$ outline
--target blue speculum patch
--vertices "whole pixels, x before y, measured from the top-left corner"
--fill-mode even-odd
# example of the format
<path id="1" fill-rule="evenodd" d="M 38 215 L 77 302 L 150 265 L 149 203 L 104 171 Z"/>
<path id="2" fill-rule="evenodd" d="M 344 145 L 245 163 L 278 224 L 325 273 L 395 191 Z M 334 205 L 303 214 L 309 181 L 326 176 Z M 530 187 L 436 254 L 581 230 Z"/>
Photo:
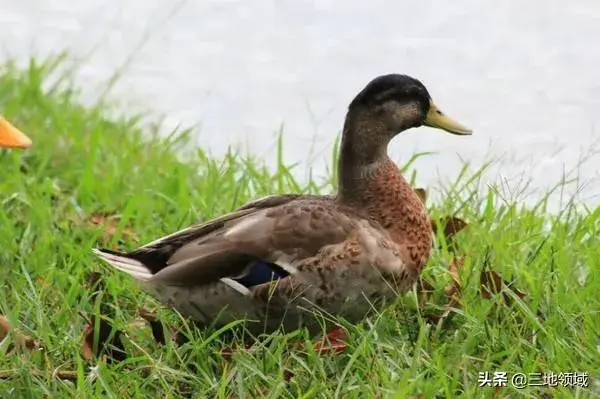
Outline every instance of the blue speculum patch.
<path id="1" fill-rule="evenodd" d="M 278 266 L 268 262 L 258 261 L 255 262 L 250 271 L 246 276 L 234 280 L 247 287 L 250 287 L 266 283 L 271 281 L 280 279 L 290 275 Z"/>

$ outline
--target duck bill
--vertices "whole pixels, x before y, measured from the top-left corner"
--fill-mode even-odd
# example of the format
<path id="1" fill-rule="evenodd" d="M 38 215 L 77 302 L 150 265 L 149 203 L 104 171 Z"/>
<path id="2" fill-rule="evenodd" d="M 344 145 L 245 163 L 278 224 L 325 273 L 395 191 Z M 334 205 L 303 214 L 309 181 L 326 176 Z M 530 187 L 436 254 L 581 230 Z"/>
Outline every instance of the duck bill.
<path id="1" fill-rule="evenodd" d="M 441 129 L 453 134 L 460 135 L 471 135 L 473 131 L 446 115 L 431 101 L 427 115 L 423 124 L 430 127 Z"/>
<path id="2" fill-rule="evenodd" d="M 32 142 L 26 135 L 19 130 L 6 120 L 0 116 L 0 147 L 11 148 L 26 148 L 31 146 Z"/>

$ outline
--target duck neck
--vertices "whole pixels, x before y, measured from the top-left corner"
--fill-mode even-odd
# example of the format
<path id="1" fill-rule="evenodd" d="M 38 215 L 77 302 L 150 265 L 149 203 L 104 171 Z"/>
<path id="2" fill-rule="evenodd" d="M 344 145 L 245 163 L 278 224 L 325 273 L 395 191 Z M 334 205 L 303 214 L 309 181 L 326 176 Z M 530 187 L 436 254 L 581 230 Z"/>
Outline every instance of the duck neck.
<path id="1" fill-rule="evenodd" d="M 355 111 L 349 111 L 345 121 L 341 143 L 340 154 L 338 161 L 338 199 L 343 202 L 358 205 L 365 201 L 364 194 L 370 181 L 377 176 L 379 171 L 393 163 L 387 155 L 387 148 L 390 136 L 385 125 L 370 118 L 366 114 Z M 402 178 L 398 170 L 398 177 Z"/>
<path id="2" fill-rule="evenodd" d="M 420 267 L 429 254 L 431 246 L 431 226 L 424 205 L 411 186 L 402 175 L 400 170 L 387 154 L 388 139 L 378 143 L 376 137 L 386 138 L 385 132 L 376 130 L 383 127 L 370 123 L 364 124 L 353 121 L 350 116 L 346 121 L 342 139 L 339 163 L 339 184 L 337 200 L 363 212 L 371 219 L 377 222 L 387 231 L 395 242 L 405 246 L 411 262 Z"/>

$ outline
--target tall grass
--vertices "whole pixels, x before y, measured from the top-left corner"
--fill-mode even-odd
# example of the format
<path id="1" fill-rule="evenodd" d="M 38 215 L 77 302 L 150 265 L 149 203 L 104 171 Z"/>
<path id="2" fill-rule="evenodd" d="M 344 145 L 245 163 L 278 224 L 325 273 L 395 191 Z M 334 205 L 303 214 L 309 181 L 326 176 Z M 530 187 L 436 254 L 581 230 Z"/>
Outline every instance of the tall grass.
<path id="1" fill-rule="evenodd" d="M 600 244 L 600 209 L 578 209 L 571 202 L 558 214 L 546 214 L 547 197 L 532 207 L 502 195 L 502 187 L 482 185 L 479 172 L 466 169 L 452 185 L 443 188 L 441 200 L 430 206 L 432 215 L 456 214 L 472 224 L 459 235 L 461 252 L 470 255 L 460 274 L 463 304 L 449 323 L 430 324 L 416 305 L 416 293 L 407 294 L 386 311 L 360 325 L 350 326 L 349 348 L 342 356 L 324 356 L 289 349 L 292 339 L 307 343 L 306 334 L 275 335 L 251 351 L 238 350 L 228 362 L 219 355 L 221 344 L 218 332 L 193 332 L 195 339 L 179 347 L 169 341 L 163 348 L 154 344 L 148 331 L 132 330 L 130 323 L 140 306 L 159 307 L 159 317 L 168 324 L 182 324 L 176 313 L 162 307 L 136 287 L 129 277 L 101 266 L 89 251 L 106 235 L 103 227 L 88 222 L 90 214 L 104 213 L 119 216 L 110 244 L 132 247 L 195 222 L 230 211 L 255 196 L 292 191 L 322 193 L 334 191 L 335 178 L 299 183 L 283 158 L 284 136 L 278 138 L 276 170 L 268 170 L 260 161 L 231 151 L 217 160 L 198 147 L 182 160 L 177 154 L 190 147 L 190 131 L 159 135 L 159 126 L 141 126 L 139 116 L 107 117 L 103 106 L 84 108 L 77 103 L 78 91 L 60 77 L 60 63 L 31 61 L 22 71 L 9 64 L 0 69 L 0 109 L 5 116 L 34 138 L 34 147 L 26 151 L 0 151 L 0 310 L 17 329 L 43 342 L 44 350 L 8 352 L 10 337 L 0 343 L 0 371 L 11 378 L 0 380 L 1 397 L 180 397 L 188 393 L 191 397 L 394 397 L 538 397 L 543 393 L 558 397 L 592 397 L 600 394 Z M 87 363 L 79 356 L 85 317 L 99 311 L 92 300 L 92 289 L 85 284 L 88 271 L 100 271 L 106 280 L 105 302 L 114 310 L 114 326 L 129 333 L 126 346 L 133 355 L 120 364 Z M 500 388 L 478 387 L 479 371 L 534 372 L 590 372 L 589 388 Z M 529 295 L 510 308 L 497 297 L 487 301 L 479 295 L 479 272 L 486 267 L 494 269 Z M 435 281 L 434 308 L 450 278 L 447 266 L 452 256 L 444 245 L 435 254 L 424 274 Z M 52 377 L 55 370 L 77 370 L 78 379 L 65 382 Z M 405 166 L 408 177 L 415 174 L 410 162 Z M 295 377 L 286 382 L 286 373 L 292 371 Z M 136 371 L 151 366 L 150 374 Z"/>

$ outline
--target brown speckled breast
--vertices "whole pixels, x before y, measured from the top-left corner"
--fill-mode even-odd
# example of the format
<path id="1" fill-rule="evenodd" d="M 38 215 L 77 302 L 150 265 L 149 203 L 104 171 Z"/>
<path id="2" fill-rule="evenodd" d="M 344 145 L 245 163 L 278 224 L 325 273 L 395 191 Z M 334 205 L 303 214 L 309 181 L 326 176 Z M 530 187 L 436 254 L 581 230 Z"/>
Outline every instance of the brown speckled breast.
<path id="1" fill-rule="evenodd" d="M 432 233 L 431 224 L 425 206 L 402 175 L 399 169 L 391 160 L 387 160 L 369 176 L 368 180 L 364 186 L 363 198 L 368 205 L 366 209 L 370 217 L 380 223 L 389 233 L 394 241 L 403 249 L 408 259 L 402 259 L 410 266 L 420 271 L 430 256 L 432 245 Z"/>

